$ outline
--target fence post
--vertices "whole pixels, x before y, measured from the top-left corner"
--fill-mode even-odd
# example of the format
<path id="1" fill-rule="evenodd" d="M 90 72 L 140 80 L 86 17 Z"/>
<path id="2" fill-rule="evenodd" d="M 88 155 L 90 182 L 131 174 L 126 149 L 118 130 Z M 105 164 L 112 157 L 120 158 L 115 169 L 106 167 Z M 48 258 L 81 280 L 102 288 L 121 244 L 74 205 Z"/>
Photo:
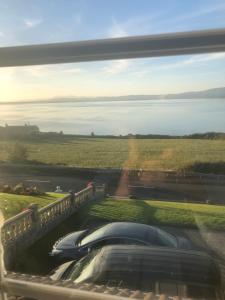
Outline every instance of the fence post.
<path id="1" fill-rule="evenodd" d="M 75 205 L 75 194 L 74 190 L 71 190 L 69 191 L 70 197 L 71 208 L 72 210 Z"/>
<path id="2" fill-rule="evenodd" d="M 38 205 L 38 204 L 33 203 L 29 205 L 28 208 L 30 211 L 31 209 L 31 216 L 32 222 L 37 223 L 39 220 Z"/>

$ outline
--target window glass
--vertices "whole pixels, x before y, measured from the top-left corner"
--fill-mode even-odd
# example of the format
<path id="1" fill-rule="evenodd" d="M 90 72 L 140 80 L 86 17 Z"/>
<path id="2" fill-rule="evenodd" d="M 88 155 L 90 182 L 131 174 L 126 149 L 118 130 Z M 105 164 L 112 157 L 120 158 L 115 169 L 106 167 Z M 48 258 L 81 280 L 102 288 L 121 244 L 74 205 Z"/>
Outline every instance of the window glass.
<path id="1" fill-rule="evenodd" d="M 104 238 L 105 236 L 105 232 L 106 234 L 107 228 L 104 226 L 96 230 L 82 239 L 80 243 L 81 245 L 85 245 L 98 240 L 99 239 Z M 100 241 L 100 243 L 104 242 L 106 241 Z"/>
<path id="2" fill-rule="evenodd" d="M 174 237 L 170 234 L 167 232 L 162 231 L 164 230 L 157 229 L 157 233 L 158 233 L 157 237 L 159 244 L 172 247 L 177 247 L 178 245 L 178 243 L 175 237 Z"/>
<path id="3" fill-rule="evenodd" d="M 201 278 L 191 289 L 176 288 L 180 297 L 193 297 L 203 290 L 206 278 L 213 291 L 220 286 L 222 265 L 225 253 L 224 249 L 225 211 L 224 201 L 225 185 L 225 53 L 216 53 L 145 59 L 127 59 L 86 63 L 4 68 L 0 69 L 0 206 L 5 222 L 1 236 L 5 252 L 5 268 L 17 272 L 47 276 L 54 267 L 60 265 L 62 260 L 81 259 L 74 267 L 71 276 L 75 282 L 95 282 L 96 266 L 103 266 L 104 257 L 95 258 L 95 251 L 82 259 L 82 246 L 87 249 L 89 243 L 109 237 L 93 246 L 91 252 L 108 244 L 110 249 L 116 242 L 115 253 L 116 258 L 127 257 L 127 264 L 112 262 L 112 266 L 117 272 L 108 272 L 107 279 L 110 284 L 126 283 L 124 272 L 129 273 L 129 287 L 136 289 L 144 287 L 157 295 L 160 289 L 145 273 L 137 278 L 131 272 L 136 267 L 143 267 L 124 252 L 125 244 L 132 252 L 144 247 L 141 239 L 149 241 L 150 246 L 158 247 L 157 253 L 163 253 L 158 262 L 166 266 L 168 272 L 159 275 L 163 294 L 169 295 L 172 289 L 169 283 L 179 277 L 179 266 L 174 268 L 174 258 L 168 256 L 176 246 L 176 253 L 185 253 L 185 277 L 175 283 L 183 287 L 194 278 Z M 0 33 L 1 45 L 44 41 L 50 41 L 47 28 L 42 40 L 34 39 L 33 31 L 44 25 L 44 21 L 26 20 L 27 31 L 31 30 L 28 39 L 17 33 L 18 39 L 4 40 L 8 34 Z M 217 11 L 221 18 L 216 21 L 223 23 L 223 4 L 219 3 L 214 9 L 208 8 L 202 14 L 210 16 Z M 70 232 L 76 232 L 68 243 L 64 237 Z M 180 250 L 177 241 L 180 237 L 186 251 Z M 156 261 L 149 261 L 145 264 L 152 270 Z M 185 16 L 186 20 L 194 19 L 197 13 L 192 11 L 194 16 Z M 141 26 L 136 26 L 134 32 L 141 33 Z M 120 232 L 122 237 L 116 240 L 112 239 Z M 190 29 L 196 24 L 190 23 L 185 28 Z M 101 280 L 105 283 L 105 274 L 101 274 Z M 90 232 L 82 239 L 85 229 Z M 145 225 L 153 226 L 148 229 L 142 230 Z M 196 250 L 202 252 L 196 259 Z M 48 256 L 55 244 L 55 250 Z M 58 250 L 59 240 L 62 247 Z M 21 254 L 15 253 L 16 248 Z M 133 23 L 140 24 L 140 20 Z"/>
<path id="4" fill-rule="evenodd" d="M 88 280 L 89 278 L 93 277 L 96 272 L 96 260 L 99 258 L 95 255 L 97 255 L 97 251 L 93 251 L 92 253 L 88 255 L 76 264 L 71 272 L 67 277 L 71 280 L 75 281 L 77 283 Z"/>

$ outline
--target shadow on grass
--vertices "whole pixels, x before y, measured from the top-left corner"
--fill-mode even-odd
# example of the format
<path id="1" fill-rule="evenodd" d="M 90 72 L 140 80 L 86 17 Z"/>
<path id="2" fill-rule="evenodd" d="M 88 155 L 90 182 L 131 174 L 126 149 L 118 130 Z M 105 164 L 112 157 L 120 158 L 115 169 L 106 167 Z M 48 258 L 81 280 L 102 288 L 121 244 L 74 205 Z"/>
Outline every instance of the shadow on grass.
<path id="1" fill-rule="evenodd" d="M 188 165 L 183 169 L 184 171 L 193 172 L 205 173 L 217 174 L 225 175 L 225 163 L 224 161 L 221 161 L 217 162 L 196 162 L 192 164 Z"/>
<path id="2" fill-rule="evenodd" d="M 68 135 L 64 135 L 47 133 L 43 133 L 39 135 L 37 135 L 20 137 L 18 140 L 19 142 L 23 142 L 31 144 L 37 144 L 35 143 L 42 144 L 46 144 L 44 143 L 51 144 L 67 144 L 74 143 L 79 144 L 85 142 L 103 142 L 103 140 L 97 139 L 94 136 L 93 138 L 85 136 Z M 12 138 L 5 139 L 5 141 L 15 141 L 15 136 L 12 140 Z"/>
<path id="3" fill-rule="evenodd" d="M 32 197 L 36 197 L 48 200 L 58 200 L 63 198 L 67 196 L 69 194 L 63 194 L 61 195 L 59 196 L 61 197 L 56 197 L 52 195 L 35 195 Z"/>

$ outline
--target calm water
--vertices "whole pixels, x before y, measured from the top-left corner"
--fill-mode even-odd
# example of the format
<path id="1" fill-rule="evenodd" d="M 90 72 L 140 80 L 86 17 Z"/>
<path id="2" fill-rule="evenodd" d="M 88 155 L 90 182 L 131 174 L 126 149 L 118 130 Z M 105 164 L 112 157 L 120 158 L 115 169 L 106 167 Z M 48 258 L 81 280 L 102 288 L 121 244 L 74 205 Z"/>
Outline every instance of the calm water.
<path id="1" fill-rule="evenodd" d="M 188 134 L 196 132 L 219 131 L 225 131 L 225 99 L 193 99 L 189 100 L 180 99 L 174 100 L 160 100 L 120 101 L 114 102 L 110 101 L 63 103 L 49 103 L 18 105 L 0 105 L 0 125 L 7 123 L 10 125 L 29 123 L 38 125 L 42 131 L 58 131 L 62 130 L 65 133 L 90 134 L 93 130 L 95 134 L 116 134 L 139 133 L 146 134 L 150 133 L 161 134 Z"/>

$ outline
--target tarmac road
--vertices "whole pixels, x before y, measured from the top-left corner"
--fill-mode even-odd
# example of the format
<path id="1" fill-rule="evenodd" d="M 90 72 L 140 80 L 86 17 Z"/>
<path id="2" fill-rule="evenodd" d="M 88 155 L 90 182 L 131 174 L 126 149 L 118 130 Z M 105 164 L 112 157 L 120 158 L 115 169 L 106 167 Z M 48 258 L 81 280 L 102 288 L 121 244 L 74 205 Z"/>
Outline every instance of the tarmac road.
<path id="1" fill-rule="evenodd" d="M 70 175 L 56 176 L 41 174 L 35 175 L 37 174 L 19 174 L 5 173 L 0 176 L 0 185 L 7 184 L 14 186 L 21 182 L 29 186 L 34 185 L 44 192 L 55 191 L 56 186 L 60 186 L 63 191 L 67 192 L 72 189 L 76 192 L 85 187 L 90 180 L 107 184 L 107 194 L 125 197 L 133 196 L 139 199 L 155 198 L 160 200 L 171 201 L 198 202 L 220 204 L 225 204 L 224 194 L 225 196 L 225 185 L 208 184 L 203 181 L 191 183 L 192 182 L 186 183 L 180 182 L 176 180 L 168 182 L 160 179 L 154 180 L 150 179 L 145 181 L 129 178 L 123 174 L 117 180 L 108 176 L 104 176 L 104 174 L 88 175 Z"/>

